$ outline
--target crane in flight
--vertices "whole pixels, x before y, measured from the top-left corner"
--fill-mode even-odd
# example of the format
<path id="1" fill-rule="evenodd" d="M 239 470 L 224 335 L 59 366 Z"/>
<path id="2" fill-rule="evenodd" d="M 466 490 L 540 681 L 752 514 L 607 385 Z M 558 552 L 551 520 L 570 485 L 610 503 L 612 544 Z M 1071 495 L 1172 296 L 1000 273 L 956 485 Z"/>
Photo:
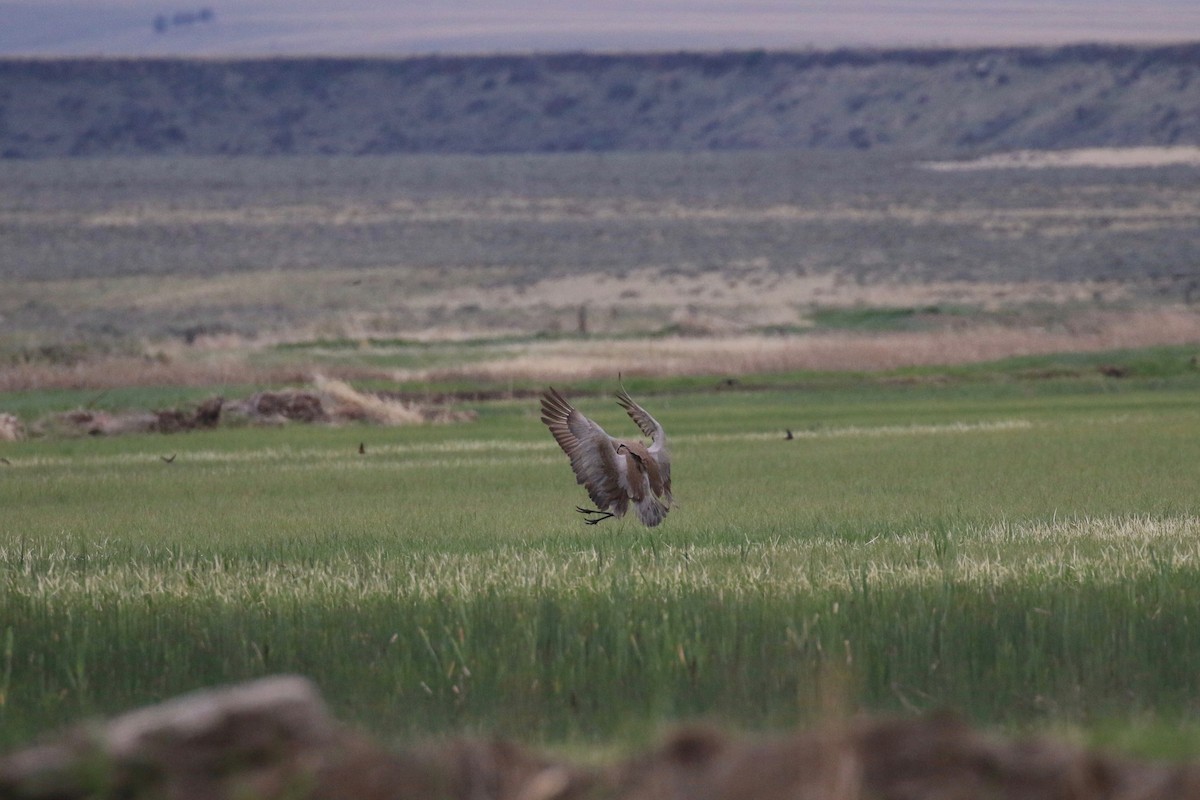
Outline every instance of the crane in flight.
<path id="1" fill-rule="evenodd" d="M 643 434 L 651 440 L 648 446 L 641 439 L 618 439 L 607 434 L 602 427 L 578 411 L 551 386 L 541 396 L 542 423 L 546 424 L 556 441 L 569 458 L 578 483 L 584 486 L 596 508 L 576 507 L 584 515 L 586 524 L 593 525 L 612 517 L 623 517 L 632 501 L 640 521 L 648 527 L 655 527 L 664 520 L 673 503 L 671 490 L 670 463 L 663 427 L 647 412 L 632 400 L 622 385 L 616 399 Z"/>

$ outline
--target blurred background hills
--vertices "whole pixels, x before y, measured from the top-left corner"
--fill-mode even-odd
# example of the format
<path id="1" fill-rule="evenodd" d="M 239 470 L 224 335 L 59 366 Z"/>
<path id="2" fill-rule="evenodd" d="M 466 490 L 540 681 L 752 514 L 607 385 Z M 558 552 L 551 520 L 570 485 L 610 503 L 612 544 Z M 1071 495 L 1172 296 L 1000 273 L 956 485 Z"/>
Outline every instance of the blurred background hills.
<path id="1" fill-rule="evenodd" d="M 0 156 L 7 158 L 120 155 L 359 155 L 374 154 L 769 149 L 899 150 L 945 155 L 1028 148 L 1200 144 L 1200 45 L 1092 45 L 916 48 L 608 54 L 579 53 L 473 56 L 352 57 L 288 57 L 233 59 L 14 58 L 0 61 Z"/>
<path id="2" fill-rule="evenodd" d="M 834 4 L 812 0 L 661 0 L 491 4 L 476 0 L 437 3 L 305 0 L 246 0 L 237 4 L 151 0 L 0 0 L 0 158 L 118 155 L 361 155 L 365 154 L 768 149 L 903 150 L 949 155 L 1018 148 L 1195 144 L 1200 136 L 1200 45 L 1200 4 L 1178 0 L 1138 3 L 1074 0 L 1031 3 L 1012 0 L 855 0 Z"/>

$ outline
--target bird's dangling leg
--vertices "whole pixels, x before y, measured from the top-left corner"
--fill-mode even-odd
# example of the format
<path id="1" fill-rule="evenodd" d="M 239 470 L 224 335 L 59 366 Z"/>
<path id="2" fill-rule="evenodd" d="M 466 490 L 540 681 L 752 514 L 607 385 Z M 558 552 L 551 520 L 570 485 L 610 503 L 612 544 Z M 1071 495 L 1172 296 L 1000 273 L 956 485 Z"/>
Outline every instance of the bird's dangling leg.
<path id="1" fill-rule="evenodd" d="M 589 509 L 577 506 L 576 510 L 580 513 L 587 515 L 600 515 L 595 517 L 590 517 L 584 521 L 589 525 L 595 525 L 604 520 L 616 516 L 612 513 L 594 509 Z"/>

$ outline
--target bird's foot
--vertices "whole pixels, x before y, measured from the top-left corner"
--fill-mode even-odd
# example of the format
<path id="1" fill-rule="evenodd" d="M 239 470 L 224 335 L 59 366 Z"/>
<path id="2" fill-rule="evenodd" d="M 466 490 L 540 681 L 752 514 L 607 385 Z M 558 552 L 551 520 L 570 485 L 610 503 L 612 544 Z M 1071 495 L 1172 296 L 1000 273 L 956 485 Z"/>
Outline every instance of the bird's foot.
<path id="1" fill-rule="evenodd" d="M 577 512 L 587 515 L 598 515 L 593 517 L 589 516 L 589 518 L 585 519 L 585 524 L 591 525 L 595 525 L 604 520 L 616 516 L 612 513 L 593 509 L 589 509 L 577 506 L 576 508 Z"/>

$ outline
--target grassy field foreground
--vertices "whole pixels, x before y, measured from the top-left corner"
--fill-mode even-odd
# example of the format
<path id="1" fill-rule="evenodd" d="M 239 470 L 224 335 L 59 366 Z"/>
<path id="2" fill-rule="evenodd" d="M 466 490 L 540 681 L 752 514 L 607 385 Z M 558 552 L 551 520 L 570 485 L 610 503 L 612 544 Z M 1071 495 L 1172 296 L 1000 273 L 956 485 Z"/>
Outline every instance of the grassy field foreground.
<path id="1" fill-rule="evenodd" d="M 1190 737 L 1145 745 L 1159 753 L 1197 752 L 1194 717 L 1200 708 L 1200 520 L 1195 508 L 1196 464 L 1200 462 L 1200 407 L 1190 378 L 1147 382 L 950 387 L 898 386 L 656 394 L 651 381 L 631 382 L 630 390 L 665 424 L 672 438 L 679 507 L 657 531 L 626 521 L 585 528 L 572 508 L 586 499 L 528 400 L 482 403 L 477 423 L 430 428 L 246 428 L 182 435 L 24 442 L 3 445 L 0 494 L 0 747 L 9 748 L 64 722 L 160 699 L 185 690 L 279 671 L 314 677 L 339 715 L 387 736 L 408 737 L 484 731 L 535 743 L 612 743 L 650 735 L 664 722 L 700 716 L 758 730 L 813 720 L 829 708 L 906 713 L 950 707 L 986 724 L 1107 730 L 1148 724 Z M 583 395 L 577 405 L 615 433 L 632 426 L 610 399 Z"/>

